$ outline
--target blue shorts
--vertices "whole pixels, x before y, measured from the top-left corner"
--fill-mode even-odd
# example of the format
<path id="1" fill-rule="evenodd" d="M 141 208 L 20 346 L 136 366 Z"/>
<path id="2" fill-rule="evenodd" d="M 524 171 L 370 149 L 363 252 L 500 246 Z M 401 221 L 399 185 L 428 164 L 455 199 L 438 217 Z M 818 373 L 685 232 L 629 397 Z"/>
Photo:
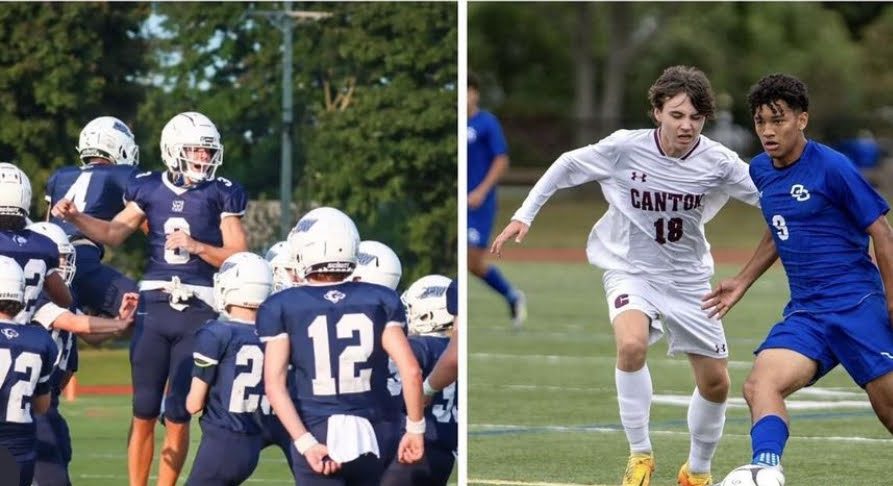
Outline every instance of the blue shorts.
<path id="1" fill-rule="evenodd" d="M 78 300 L 78 304 L 89 311 L 110 316 L 117 316 L 123 294 L 130 292 L 138 292 L 137 284 L 131 279 L 110 266 L 101 263 L 101 252 L 99 248 L 88 244 L 81 244 L 76 247 L 76 271 L 72 284 L 72 289 Z"/>
<path id="2" fill-rule="evenodd" d="M 477 209 L 468 211 L 468 218 L 467 222 L 468 226 L 468 245 L 479 248 L 487 248 L 489 244 L 490 235 L 495 217 L 495 207 L 490 207 L 485 204 Z"/>
<path id="3" fill-rule="evenodd" d="M 884 296 L 875 294 L 867 297 L 857 306 L 836 312 L 812 313 L 801 312 L 790 315 L 771 329 L 766 339 L 756 350 L 755 355 L 765 349 L 778 348 L 792 350 L 817 362 L 818 369 L 810 385 L 832 370 L 839 362 L 857 384 L 861 387 L 893 370 L 893 331 Z"/>
<path id="4" fill-rule="evenodd" d="M 45 415 L 35 415 L 35 419 L 37 439 L 37 458 L 34 471 L 34 479 L 38 485 L 71 485 L 67 467 L 72 457 L 71 440 L 68 426 L 65 420 L 56 408 L 51 408 Z"/>

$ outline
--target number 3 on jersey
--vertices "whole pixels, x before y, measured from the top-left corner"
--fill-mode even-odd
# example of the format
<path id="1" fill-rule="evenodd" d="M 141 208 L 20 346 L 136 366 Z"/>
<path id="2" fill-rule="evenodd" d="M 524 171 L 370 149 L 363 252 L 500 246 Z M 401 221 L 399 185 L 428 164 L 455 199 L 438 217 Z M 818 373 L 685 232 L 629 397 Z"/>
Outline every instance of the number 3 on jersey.
<path id="1" fill-rule="evenodd" d="M 312 381 L 313 394 L 319 396 L 327 396 L 339 394 L 360 393 L 371 390 L 371 369 L 362 369 L 358 365 L 366 362 L 372 353 L 374 340 L 373 329 L 374 325 L 370 318 L 364 314 L 346 314 L 340 318 L 336 324 L 336 339 L 353 339 L 355 331 L 359 336 L 359 344 L 345 347 L 338 359 L 339 374 L 336 387 L 336 380 L 332 373 L 330 357 L 330 340 L 326 315 L 317 316 L 308 328 L 308 336 L 312 339 L 315 368 L 315 377 Z M 359 374 L 353 374 L 356 368 Z"/>

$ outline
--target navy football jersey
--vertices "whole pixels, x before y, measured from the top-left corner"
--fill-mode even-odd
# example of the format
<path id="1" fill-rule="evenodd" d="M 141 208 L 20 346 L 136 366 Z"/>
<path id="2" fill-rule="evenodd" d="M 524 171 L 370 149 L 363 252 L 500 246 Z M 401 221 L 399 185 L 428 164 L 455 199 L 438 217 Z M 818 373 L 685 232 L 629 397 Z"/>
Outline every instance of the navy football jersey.
<path id="1" fill-rule="evenodd" d="M 453 383 L 433 396 L 430 406 L 425 408 L 426 429 L 425 436 L 427 441 L 440 445 L 443 449 L 452 450 L 457 449 L 458 433 L 458 394 L 457 383 Z M 423 377 L 427 377 L 433 370 L 440 357 L 447 348 L 450 338 L 434 336 L 413 335 L 408 338 L 414 354 L 422 370 Z M 405 403 L 402 393 L 402 385 L 396 365 L 391 360 L 391 380 L 389 384 L 390 390 L 395 402 L 395 406 L 405 410 Z"/>
<path id="2" fill-rule="evenodd" d="M 26 229 L 21 231 L 10 231 L 0 230 L 0 254 L 14 259 L 23 270 L 25 278 L 25 308 L 15 317 L 15 322 L 22 324 L 30 323 L 37 300 L 42 290 L 48 272 L 59 267 L 59 254 L 58 247 L 52 240 L 45 236 Z"/>
<path id="3" fill-rule="evenodd" d="M 9 449 L 16 457 L 23 458 L 33 457 L 35 450 L 35 427 L 31 405 L 32 396 L 48 393 L 49 383 L 57 355 L 56 347 L 48 332 L 36 326 L 25 326 L 8 322 L 0 322 L 0 392 L 0 445 Z"/>
<path id="4" fill-rule="evenodd" d="M 760 193 L 761 209 L 788 277 L 791 298 L 784 315 L 799 311 L 817 312 L 843 309 L 855 306 L 869 294 L 885 292 L 879 272 L 869 256 L 867 228 L 890 209 L 888 204 L 857 171 L 845 156 L 820 143 L 809 140 L 799 160 L 786 168 L 774 168 L 770 157 L 764 153 L 754 158 L 750 165 L 750 174 Z"/>
<path id="5" fill-rule="evenodd" d="M 57 407 L 61 393 L 63 380 L 66 374 L 77 370 L 77 340 L 75 335 L 71 332 L 52 328 L 52 325 L 61 314 L 68 311 L 77 312 L 74 304 L 70 310 L 62 308 L 51 302 L 46 292 L 41 292 L 36 305 L 32 323 L 48 331 L 57 348 L 57 365 L 54 369 L 50 379 L 51 407 Z"/>
<path id="6" fill-rule="evenodd" d="M 254 325 L 234 320 L 212 320 L 196 332 L 193 375 L 211 385 L 201 421 L 232 431 L 250 434 L 260 433 L 256 412 L 261 409 L 269 410 L 269 404 L 264 394 L 263 377 L 263 350 Z"/>
<path id="7" fill-rule="evenodd" d="M 126 190 L 125 199 L 136 203 L 148 219 L 150 255 L 143 279 L 169 281 L 175 275 L 185 284 L 212 286 L 212 278 L 217 269 L 197 256 L 178 250 L 168 250 L 164 248 L 167 234 L 177 231 L 185 231 L 194 239 L 220 248 L 224 244 L 220 228 L 221 218 L 230 215 L 243 215 L 247 204 L 246 195 L 241 185 L 219 177 L 188 188 L 179 187 L 171 183 L 166 172 L 145 172 L 135 176 Z"/>
<path id="8" fill-rule="evenodd" d="M 124 208 L 124 192 L 129 182 L 138 171 L 138 167 L 126 165 L 102 165 L 92 164 L 84 166 L 70 166 L 61 168 L 52 174 L 46 184 L 46 199 L 51 208 L 62 198 L 72 200 L 79 211 L 99 219 L 109 221 Z M 62 227 L 71 240 L 84 237 L 75 225 L 53 216 L 50 221 Z"/>
<path id="9" fill-rule="evenodd" d="M 361 282 L 345 282 L 331 285 L 308 285 L 286 289 L 268 298 L 260 307 L 257 320 L 257 330 L 263 342 L 284 335 L 289 336 L 291 349 L 290 359 L 296 390 L 293 399 L 302 419 L 310 426 L 318 424 L 335 414 L 358 415 L 370 420 L 395 419 L 399 416 L 399 409 L 395 407 L 388 391 L 388 357 L 381 345 L 381 337 L 387 325 L 405 326 L 405 311 L 396 293 L 387 287 Z"/>

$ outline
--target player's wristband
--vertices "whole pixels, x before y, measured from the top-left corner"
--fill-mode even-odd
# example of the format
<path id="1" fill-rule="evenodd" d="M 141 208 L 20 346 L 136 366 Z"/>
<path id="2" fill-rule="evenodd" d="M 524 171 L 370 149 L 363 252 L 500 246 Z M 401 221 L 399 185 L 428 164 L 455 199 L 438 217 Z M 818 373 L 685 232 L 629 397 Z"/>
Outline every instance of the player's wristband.
<path id="1" fill-rule="evenodd" d="M 423 416 L 419 421 L 412 421 L 407 415 L 406 424 L 406 432 L 416 434 L 424 434 L 426 429 L 426 421 Z"/>
<path id="2" fill-rule="evenodd" d="M 302 455 L 313 446 L 318 444 L 317 439 L 310 432 L 306 432 L 297 439 L 293 443 L 298 452 Z"/>
<path id="3" fill-rule="evenodd" d="M 423 392 L 425 396 L 430 397 L 434 396 L 436 394 L 441 391 L 441 390 L 433 388 L 431 385 L 428 378 L 426 378 L 423 383 Z"/>

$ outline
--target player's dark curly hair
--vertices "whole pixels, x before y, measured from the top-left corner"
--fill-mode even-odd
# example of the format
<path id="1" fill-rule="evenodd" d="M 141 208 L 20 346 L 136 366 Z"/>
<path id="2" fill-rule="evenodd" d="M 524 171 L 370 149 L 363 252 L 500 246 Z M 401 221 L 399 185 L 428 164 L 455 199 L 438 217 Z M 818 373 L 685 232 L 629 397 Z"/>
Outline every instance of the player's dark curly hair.
<path id="1" fill-rule="evenodd" d="M 21 302 L 13 300 L 0 300 L 0 312 L 9 316 L 15 316 L 24 308 L 24 304 Z"/>
<path id="2" fill-rule="evenodd" d="M 713 117 L 715 110 L 715 99 L 711 84 L 704 72 L 697 68 L 689 66 L 676 65 L 665 69 L 661 75 L 649 89 L 648 94 L 649 101 L 652 107 L 662 110 L 666 101 L 683 92 L 687 94 L 698 113 L 709 119 Z"/>
<path id="3" fill-rule="evenodd" d="M 474 72 L 468 71 L 467 76 L 467 87 L 472 88 L 480 92 L 480 81 L 478 77 Z"/>
<path id="4" fill-rule="evenodd" d="M 809 102 L 808 90 L 805 84 L 795 77 L 784 74 L 770 74 L 759 80 L 750 90 L 747 98 L 752 116 L 763 105 L 769 106 L 774 113 L 776 109 L 775 104 L 779 101 L 783 101 L 795 111 L 808 112 Z"/>
<path id="5" fill-rule="evenodd" d="M 0 215 L 0 230 L 20 231 L 26 227 L 27 223 L 25 216 L 11 215 Z"/>

